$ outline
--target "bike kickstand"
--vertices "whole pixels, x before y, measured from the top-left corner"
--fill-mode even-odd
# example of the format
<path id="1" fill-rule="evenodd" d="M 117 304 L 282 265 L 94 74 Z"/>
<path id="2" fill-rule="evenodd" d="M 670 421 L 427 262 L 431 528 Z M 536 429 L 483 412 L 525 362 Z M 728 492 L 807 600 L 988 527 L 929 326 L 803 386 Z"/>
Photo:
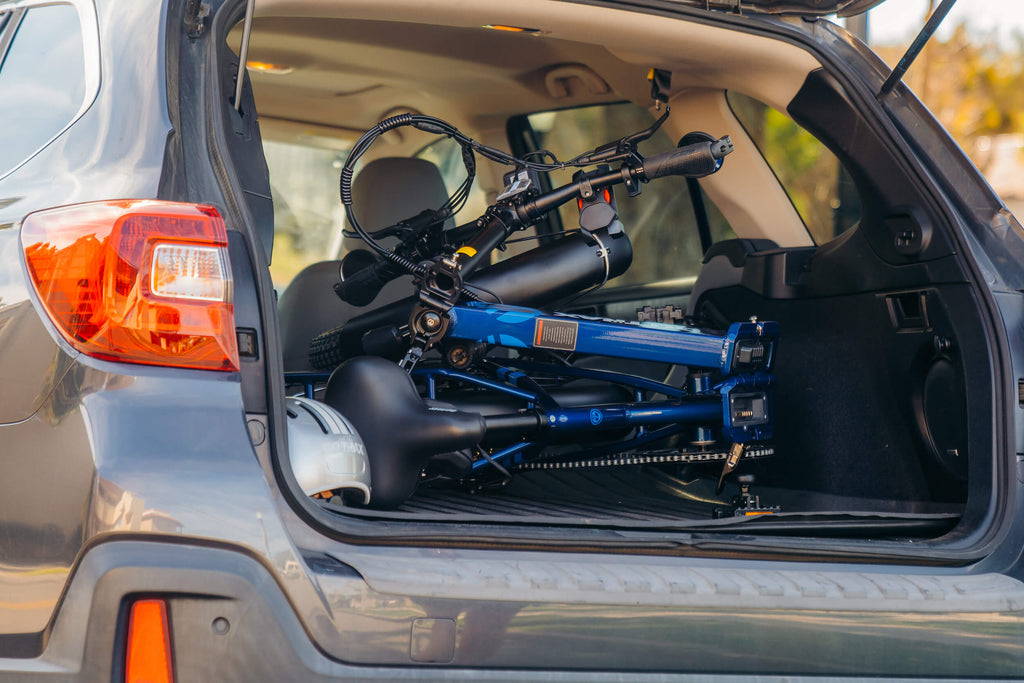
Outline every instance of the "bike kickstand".
<path id="1" fill-rule="evenodd" d="M 716 493 L 719 494 L 723 491 L 725 477 L 735 470 L 745 450 L 745 445 L 741 443 L 734 443 L 731 448 L 722 470 L 718 483 Z"/>

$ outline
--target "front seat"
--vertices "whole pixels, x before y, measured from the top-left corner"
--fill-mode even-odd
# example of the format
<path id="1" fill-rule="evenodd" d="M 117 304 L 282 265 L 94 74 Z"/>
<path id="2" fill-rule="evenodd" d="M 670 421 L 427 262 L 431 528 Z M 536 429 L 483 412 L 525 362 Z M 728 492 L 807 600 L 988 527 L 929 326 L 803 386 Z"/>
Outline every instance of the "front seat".
<path id="1" fill-rule="evenodd" d="M 322 332 L 341 325 L 354 316 L 373 308 L 407 297 L 412 293 L 411 276 L 404 276 L 388 283 L 367 307 L 358 307 L 341 300 L 332 288 L 340 279 L 340 259 L 314 263 L 302 270 L 279 297 L 278 308 L 285 371 L 313 371 L 308 356 L 310 340 Z M 440 171 L 433 163 L 422 159 L 403 157 L 387 157 L 369 162 L 353 180 L 353 208 L 361 224 L 368 231 L 378 230 L 414 216 L 426 209 L 437 209 L 449 199 Z M 368 247 L 361 240 L 345 237 L 342 242 L 344 251 Z M 380 240 L 384 246 L 393 247 L 394 237 Z M 452 227 L 450 218 L 444 228 Z"/>

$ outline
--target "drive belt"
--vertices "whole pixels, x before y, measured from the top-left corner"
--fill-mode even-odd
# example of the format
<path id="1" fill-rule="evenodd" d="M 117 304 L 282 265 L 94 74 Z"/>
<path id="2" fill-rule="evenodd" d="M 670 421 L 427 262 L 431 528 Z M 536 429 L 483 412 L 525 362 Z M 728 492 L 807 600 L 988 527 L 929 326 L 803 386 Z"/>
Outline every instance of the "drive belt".
<path id="1" fill-rule="evenodd" d="M 681 451 L 677 449 L 662 449 L 658 450 L 636 450 L 590 459 L 555 461 L 538 460 L 514 464 L 509 469 L 516 472 L 542 470 L 558 470 L 658 464 L 682 464 L 724 461 L 729 457 L 729 450 L 719 450 Z M 742 457 L 743 461 L 774 455 L 774 447 L 761 444 L 752 444 L 745 449 Z"/>

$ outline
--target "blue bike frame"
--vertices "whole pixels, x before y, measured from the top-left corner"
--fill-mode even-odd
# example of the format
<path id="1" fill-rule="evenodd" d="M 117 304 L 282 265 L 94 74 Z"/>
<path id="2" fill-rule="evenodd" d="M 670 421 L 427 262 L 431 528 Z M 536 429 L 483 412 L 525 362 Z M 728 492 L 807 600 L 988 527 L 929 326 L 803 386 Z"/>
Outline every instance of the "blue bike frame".
<path id="1" fill-rule="evenodd" d="M 771 370 L 779 332 L 778 323 L 752 321 L 732 324 L 724 335 L 684 326 L 647 322 L 631 322 L 557 313 L 546 313 L 533 309 L 503 305 L 475 302 L 448 310 L 450 325 L 445 338 L 469 340 L 515 348 L 547 349 L 717 369 L 724 376 Z"/>
<path id="2" fill-rule="evenodd" d="M 534 309 L 482 303 L 452 307 L 445 337 L 522 349 L 544 349 L 592 354 L 713 369 L 721 373 L 722 381 L 713 387 L 706 383 L 686 391 L 659 382 L 613 372 L 549 365 L 513 359 L 507 362 L 521 370 L 492 366 L 494 380 L 446 368 L 424 368 L 413 373 L 426 380 L 429 398 L 437 398 L 436 381 L 445 378 L 502 392 L 526 401 L 526 409 L 539 411 L 536 433 L 544 439 L 637 427 L 636 436 L 615 446 L 622 451 L 678 432 L 687 426 L 718 427 L 724 437 L 738 444 L 771 438 L 773 429 L 772 390 L 775 380 L 771 372 L 779 332 L 777 322 L 735 322 L 723 335 L 686 326 L 618 321 L 575 315 L 543 313 Z M 558 406 L 520 370 L 555 376 L 599 379 L 629 387 L 635 392 L 636 402 L 589 406 Z M 526 439 L 492 455 L 491 461 L 518 461 L 539 442 Z M 643 401 L 644 391 L 666 395 L 667 401 Z M 476 461 L 475 469 L 489 467 L 489 460 Z"/>
<path id="3" fill-rule="evenodd" d="M 517 442 L 473 464 L 476 471 L 501 461 L 522 462 L 527 452 L 554 439 L 635 429 L 632 438 L 592 449 L 591 454 L 622 452 L 694 427 L 708 440 L 712 429 L 719 429 L 723 438 L 740 445 L 771 438 L 773 433 L 773 365 L 779 334 L 777 322 L 734 322 L 724 334 L 680 325 L 629 322 L 584 316 L 544 312 L 527 308 L 475 302 L 450 308 L 445 339 L 470 341 L 519 349 L 543 349 L 657 362 L 716 371 L 721 380 L 712 386 L 706 375 L 682 388 L 631 375 L 564 365 L 553 365 L 517 358 L 503 361 L 508 368 L 487 361 L 479 367 L 490 369 L 491 378 L 445 367 L 417 368 L 412 374 L 426 382 L 428 399 L 444 398 L 437 393 L 437 382 L 446 379 L 503 393 L 524 401 L 525 410 L 535 417 Z M 599 380 L 624 386 L 632 390 L 635 402 L 578 406 L 561 406 L 534 381 L 532 375 Z M 314 383 L 327 379 L 326 373 L 287 373 L 291 382 L 306 384 L 306 395 L 312 395 Z M 662 394 L 667 400 L 644 400 L 650 394 Z"/>

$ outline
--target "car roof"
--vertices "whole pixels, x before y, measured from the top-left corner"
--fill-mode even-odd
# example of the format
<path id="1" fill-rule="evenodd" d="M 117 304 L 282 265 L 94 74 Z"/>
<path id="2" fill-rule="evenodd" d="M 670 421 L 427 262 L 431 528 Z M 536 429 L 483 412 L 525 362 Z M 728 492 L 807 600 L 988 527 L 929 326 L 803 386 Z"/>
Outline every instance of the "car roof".
<path id="1" fill-rule="evenodd" d="M 688 88 L 736 89 L 783 110 L 811 71 L 821 65 L 805 51 L 789 43 L 719 26 L 604 6 L 585 9 L 570 3 L 522 0 L 515 3 L 487 0 L 456 8 L 445 0 L 262 0 L 257 6 L 248 58 L 261 117 L 361 131 L 397 109 L 426 112 L 478 129 L 502 126 L 511 115 L 623 100 L 649 104 L 650 90 L 646 77 L 651 67 L 671 71 L 673 93 Z M 279 67 L 278 72 L 253 70 L 254 61 Z M 489 28 L 497 25 L 528 28 L 518 33 Z M 235 28 L 228 42 L 239 44 L 241 27 Z"/>

